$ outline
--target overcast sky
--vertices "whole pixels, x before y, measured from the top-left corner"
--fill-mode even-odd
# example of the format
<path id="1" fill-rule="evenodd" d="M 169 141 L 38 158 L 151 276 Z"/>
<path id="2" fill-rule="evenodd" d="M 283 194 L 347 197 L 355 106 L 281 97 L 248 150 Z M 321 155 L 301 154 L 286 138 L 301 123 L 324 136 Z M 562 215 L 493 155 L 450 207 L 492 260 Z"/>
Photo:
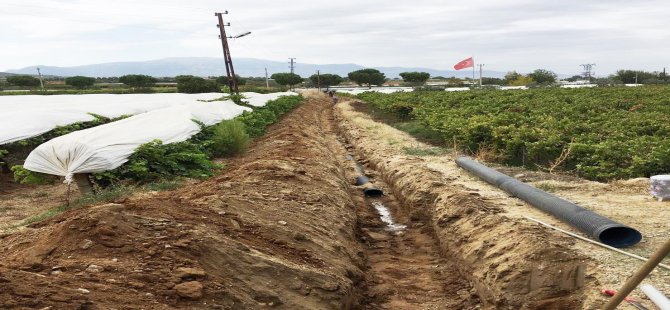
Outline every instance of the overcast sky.
<path id="1" fill-rule="evenodd" d="M 232 24 L 228 30 L 232 35 L 249 31 L 254 34 L 231 42 L 232 56 L 258 58 L 283 61 L 295 56 L 298 63 L 354 63 L 366 66 L 428 67 L 438 69 L 449 69 L 457 62 L 472 55 L 477 63 L 484 63 L 487 70 L 528 72 L 538 68 L 547 68 L 563 75 L 581 72 L 580 63 L 595 63 L 596 75 L 608 74 L 622 68 L 648 70 L 670 69 L 670 0 L 564 0 L 560 1 L 488 0 L 451 1 L 447 0 L 414 0 L 410 1 L 352 0 L 329 1 L 181 0 L 0 0 L 0 71 L 34 65 L 68 66 L 107 62 L 147 60 L 171 57 L 222 57 L 214 12 L 228 9 L 231 14 L 223 16 Z"/>

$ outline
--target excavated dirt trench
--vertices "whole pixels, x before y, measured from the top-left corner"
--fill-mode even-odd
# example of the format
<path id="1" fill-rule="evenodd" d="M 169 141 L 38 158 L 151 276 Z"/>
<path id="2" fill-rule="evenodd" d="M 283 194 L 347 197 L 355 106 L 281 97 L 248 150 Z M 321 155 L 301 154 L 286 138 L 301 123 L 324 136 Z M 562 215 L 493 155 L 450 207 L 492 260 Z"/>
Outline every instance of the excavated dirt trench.
<path id="1" fill-rule="evenodd" d="M 384 149 L 379 137 L 369 136 L 347 117 L 324 96 L 308 94 L 306 102 L 270 129 L 267 135 L 255 142 L 246 156 L 235 159 L 215 178 L 171 192 L 142 194 L 110 204 L 73 210 L 0 239 L 0 308 L 75 309 L 251 309 L 273 307 L 285 309 L 470 309 L 475 308 L 578 309 L 583 279 L 583 258 L 557 244 L 545 242 L 543 233 L 500 216 L 497 207 L 451 185 L 413 159 L 400 158 Z M 364 198 L 360 187 L 353 185 L 356 175 L 355 162 L 346 158 L 349 153 L 361 160 L 373 182 L 387 193 L 383 198 Z"/>
<path id="2" fill-rule="evenodd" d="M 568 246 L 572 241 L 563 236 L 557 236 L 535 226 L 503 215 L 503 208 L 457 183 L 458 175 L 446 175 L 430 168 L 428 161 L 420 157 L 407 155 L 398 146 L 405 135 L 390 127 L 376 122 L 368 116 L 356 111 L 348 101 L 335 107 L 335 112 L 342 135 L 354 148 L 356 154 L 368 161 L 368 165 L 379 172 L 378 179 L 384 180 L 400 200 L 411 220 L 416 218 L 429 225 L 439 243 L 438 250 L 456 269 L 455 273 L 473 285 L 473 292 L 481 300 L 483 308 L 509 309 L 581 309 L 585 307 L 585 291 L 595 286 L 594 279 L 586 276 L 586 269 L 592 262 Z"/>

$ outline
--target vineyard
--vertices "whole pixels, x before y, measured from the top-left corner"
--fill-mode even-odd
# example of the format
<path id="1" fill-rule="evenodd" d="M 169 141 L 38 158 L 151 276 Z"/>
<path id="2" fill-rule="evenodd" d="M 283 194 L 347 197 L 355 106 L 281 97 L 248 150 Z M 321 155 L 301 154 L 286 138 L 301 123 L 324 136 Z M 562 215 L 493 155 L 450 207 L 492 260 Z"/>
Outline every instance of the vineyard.
<path id="1" fill-rule="evenodd" d="M 505 164 L 524 166 L 532 169 L 569 171 L 588 179 L 602 181 L 627 178 L 645 177 L 670 171 L 670 87 L 642 87 L 638 88 L 551 89 L 534 89 L 523 91 L 420 92 L 386 94 L 374 93 L 364 93 L 357 96 L 381 112 L 418 123 L 422 128 L 435 134 L 444 146 L 455 147 L 470 154 L 487 153 L 488 157 Z"/>

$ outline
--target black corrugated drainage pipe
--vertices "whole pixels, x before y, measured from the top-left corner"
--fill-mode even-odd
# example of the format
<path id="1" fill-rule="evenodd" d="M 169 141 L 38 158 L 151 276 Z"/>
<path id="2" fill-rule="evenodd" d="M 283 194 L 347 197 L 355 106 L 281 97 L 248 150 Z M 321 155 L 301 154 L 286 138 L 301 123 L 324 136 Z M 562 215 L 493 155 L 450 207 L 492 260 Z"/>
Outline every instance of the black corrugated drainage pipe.
<path id="1" fill-rule="evenodd" d="M 458 165 L 481 178 L 487 182 L 500 188 L 512 195 L 525 201 L 535 207 L 553 215 L 586 233 L 593 238 L 607 245 L 620 248 L 635 245 L 642 239 L 640 232 L 628 226 L 618 223 L 563 199 L 559 198 L 497 171 L 482 164 L 468 157 L 460 157 L 455 161 Z"/>
<path id="2" fill-rule="evenodd" d="M 363 175 L 356 177 L 356 185 L 361 186 L 363 186 L 363 191 L 365 196 L 370 197 L 379 197 L 383 196 L 383 191 L 380 189 L 375 187 L 369 180 L 370 179 Z"/>

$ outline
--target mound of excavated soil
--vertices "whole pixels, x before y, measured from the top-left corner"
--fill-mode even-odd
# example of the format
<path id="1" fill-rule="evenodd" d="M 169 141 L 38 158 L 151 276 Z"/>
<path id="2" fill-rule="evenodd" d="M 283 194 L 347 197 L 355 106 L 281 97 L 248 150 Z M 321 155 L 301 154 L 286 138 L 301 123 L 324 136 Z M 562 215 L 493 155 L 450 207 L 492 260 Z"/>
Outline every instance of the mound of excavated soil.
<path id="1" fill-rule="evenodd" d="M 338 160 L 344 158 L 343 149 L 335 144 L 335 133 L 326 126 L 328 105 L 309 99 L 270 130 L 269 134 L 255 143 L 246 156 L 233 160 L 218 177 L 173 192 L 155 193 L 110 204 L 70 211 L 3 238 L 0 243 L 0 308 L 101 309 L 166 309 L 170 308 L 239 309 L 278 306 L 288 309 L 350 308 L 360 300 L 354 286 L 364 278 L 361 270 L 363 254 L 355 236 L 356 220 L 343 171 Z"/>

